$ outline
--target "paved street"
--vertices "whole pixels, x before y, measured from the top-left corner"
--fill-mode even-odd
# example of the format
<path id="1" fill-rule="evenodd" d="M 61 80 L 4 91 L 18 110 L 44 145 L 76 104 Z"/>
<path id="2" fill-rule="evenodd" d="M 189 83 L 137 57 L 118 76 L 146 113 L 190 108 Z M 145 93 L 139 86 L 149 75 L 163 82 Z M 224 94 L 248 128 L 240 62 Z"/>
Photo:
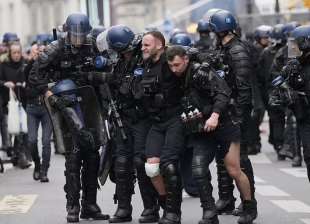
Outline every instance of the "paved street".
<path id="1" fill-rule="evenodd" d="M 59 224 L 66 223 L 65 218 L 66 214 L 65 209 L 65 196 L 63 191 L 64 177 L 63 173 L 64 169 L 64 158 L 59 155 L 52 156 L 52 163 L 49 174 L 50 179 L 50 183 L 42 183 L 33 181 L 32 176 L 33 167 L 26 170 L 22 170 L 6 165 L 6 170 L 4 174 L 0 174 L 0 224 Z M 251 158 L 254 166 L 256 179 L 256 192 L 259 209 L 259 216 L 255 223 L 260 224 L 310 224 L 310 185 L 306 177 L 306 172 L 305 168 L 292 168 L 289 161 L 280 162 L 276 161 L 276 157 L 272 150 L 271 146 L 266 142 L 267 137 L 265 133 L 263 136 L 263 152 L 260 154 Z M 199 205 L 199 199 L 188 197 L 185 193 L 182 208 L 183 213 L 182 218 L 182 224 L 190 224 L 197 223 L 201 216 L 201 209 Z M 102 187 L 98 195 L 98 201 L 103 211 L 112 215 L 116 207 L 113 202 L 114 185 L 110 182 Z M 139 196 L 138 189 L 136 186 L 136 193 L 133 197 L 133 223 L 139 223 L 137 221 L 142 210 L 142 204 Z M 237 218 L 232 216 L 220 216 L 220 222 L 227 224 L 237 223 Z M 211 166 L 214 179 L 216 179 L 215 166 L 213 163 Z M 83 220 L 81 223 L 109 223 L 102 221 L 92 222 Z M 214 195 L 217 195 L 216 186 Z M 239 197 L 236 191 L 235 196 Z"/>

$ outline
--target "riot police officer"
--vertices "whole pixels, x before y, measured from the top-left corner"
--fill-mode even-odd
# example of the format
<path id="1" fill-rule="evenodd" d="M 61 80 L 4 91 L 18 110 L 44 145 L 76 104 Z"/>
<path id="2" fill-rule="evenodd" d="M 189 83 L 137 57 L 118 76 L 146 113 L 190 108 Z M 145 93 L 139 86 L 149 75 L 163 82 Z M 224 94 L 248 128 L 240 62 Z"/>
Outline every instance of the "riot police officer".
<path id="1" fill-rule="evenodd" d="M 157 222 L 159 218 L 157 199 L 157 193 L 152 184 L 150 179 L 146 174 L 144 166 L 146 160 L 145 153 L 145 146 L 146 136 L 150 127 L 150 123 L 146 111 L 143 106 L 142 101 L 142 97 L 143 93 L 140 87 L 141 76 L 143 71 L 141 46 L 142 36 L 137 34 L 136 36 L 129 27 L 120 25 L 109 28 L 106 38 L 110 49 L 117 51 L 119 59 L 114 68 L 114 80 L 111 87 L 114 90 L 112 95 L 115 97 L 121 118 L 124 126 L 125 139 L 121 135 L 120 130 L 116 130 L 115 143 L 116 141 L 116 148 L 114 154 L 114 168 L 116 187 L 116 198 L 118 202 L 118 207 L 113 217 L 109 219 L 109 223 L 118 223 L 132 221 L 132 212 L 131 197 L 134 191 L 134 180 L 133 171 L 135 168 L 141 196 L 143 201 L 144 209 L 139 220 L 140 223 L 150 223 Z"/>
<path id="2" fill-rule="evenodd" d="M 246 46 L 238 37 L 235 32 L 237 25 L 235 17 L 228 11 L 224 10 L 221 10 L 214 13 L 209 20 L 212 31 L 216 33 L 224 58 L 224 63 L 230 68 L 224 78 L 232 90 L 231 101 L 231 113 L 234 113 L 236 118 L 234 122 L 240 124 L 241 132 L 241 136 L 240 151 L 241 155 L 240 162 L 242 169 L 249 179 L 251 190 L 251 194 L 252 202 L 243 205 L 244 209 L 250 210 L 254 213 L 257 213 L 257 207 L 254 192 L 255 192 L 253 168 L 247 154 L 247 143 L 246 134 L 251 117 L 252 101 L 252 84 L 253 66 Z M 216 159 L 218 168 L 219 192 L 220 199 L 217 203 L 218 212 L 232 211 L 234 209 L 233 184 L 227 173 L 222 157 L 218 154 Z M 252 223 L 252 218 L 241 220 L 241 223 Z M 251 222 L 245 222 L 250 220 Z"/>
<path id="3" fill-rule="evenodd" d="M 212 161 L 218 148 L 217 145 L 221 145 L 221 149 L 220 153 L 224 156 L 225 163 L 227 166 L 229 174 L 234 178 L 244 199 L 244 204 L 251 204 L 251 194 L 249 182 L 247 177 L 241 170 L 239 163 L 240 145 L 240 131 L 238 126 L 232 123 L 226 109 L 230 100 L 231 91 L 228 87 L 224 79 L 207 63 L 200 64 L 190 62 L 189 58 L 183 48 L 176 46 L 168 47 L 167 56 L 169 66 L 176 76 L 185 76 L 184 91 L 185 89 L 185 96 L 182 101 L 184 111 L 181 116 L 183 122 L 185 126 L 189 139 L 188 143 L 194 150 L 192 169 L 199 188 L 201 202 L 203 209 L 203 219 L 198 223 L 218 223 L 216 207 L 212 194 L 211 176 L 208 167 Z M 248 223 L 256 218 L 255 212 L 245 209 L 243 214 L 238 223 Z"/>
<path id="4" fill-rule="evenodd" d="M 180 33 L 176 34 L 170 38 L 169 43 L 169 44 L 174 45 L 178 45 L 190 47 L 192 45 L 192 41 L 190 37 L 187 33 Z"/>
<path id="5" fill-rule="evenodd" d="M 58 148 L 64 147 L 65 157 L 65 171 L 66 183 L 64 187 L 66 194 L 67 202 L 66 206 L 67 210 L 67 222 L 78 222 L 80 213 L 80 218 L 85 219 L 92 218 L 96 220 L 106 220 L 110 216 L 102 214 L 100 209 L 96 202 L 97 198 L 97 176 L 99 161 L 98 149 L 102 143 L 101 126 L 102 122 L 99 111 L 95 94 L 92 88 L 82 88 L 87 82 L 83 72 L 91 72 L 93 69 L 90 62 L 94 55 L 92 49 L 91 41 L 87 40 L 87 35 L 91 29 L 88 17 L 80 13 L 75 13 L 68 16 L 63 28 L 67 33 L 66 37 L 53 42 L 49 45 L 34 63 L 29 76 L 29 85 L 47 98 L 46 102 L 52 121 Z M 80 212 L 80 191 L 82 188 L 81 215 Z M 86 97 L 92 97 L 91 101 Z M 49 85 L 54 82 L 56 85 Z"/>
<path id="6" fill-rule="evenodd" d="M 212 46 L 213 42 L 210 36 L 210 30 L 208 20 L 202 19 L 201 21 L 200 19 L 197 25 L 197 31 L 199 34 L 199 40 L 197 41 L 196 42 L 194 46 L 200 50 L 200 51 L 204 51 L 209 50 Z"/>
<path id="7" fill-rule="evenodd" d="M 285 130 L 281 129 L 284 137 L 283 144 L 279 153 L 280 158 L 287 157 L 293 159 L 292 166 L 301 166 L 301 145 L 299 133 L 294 114 L 287 107 L 283 108 L 283 105 L 278 105 L 276 108 L 281 111 L 285 111 L 286 118 L 285 123 Z M 288 44 L 279 49 L 275 56 L 270 70 L 272 79 L 276 78 L 281 72 L 283 67 L 287 63 L 288 59 Z M 296 22 L 291 22 L 284 25 L 283 29 L 283 33 L 285 34 L 288 43 L 293 39 L 290 36 L 291 32 L 297 27 L 301 25 Z M 280 114 L 283 116 L 283 113 Z M 273 108 L 275 107 L 270 107 Z"/>
<path id="8" fill-rule="evenodd" d="M 254 32 L 254 38 L 255 40 L 254 45 L 258 51 L 259 56 L 260 55 L 263 49 L 269 46 L 269 41 L 270 35 L 272 31 L 272 27 L 267 25 L 261 25 L 256 28 Z"/>
<path id="9" fill-rule="evenodd" d="M 263 100 L 264 104 L 267 109 L 269 117 L 269 124 L 270 130 L 269 141 L 273 146 L 277 154 L 281 150 L 283 143 L 283 137 L 285 121 L 285 117 L 284 110 L 272 108 L 268 107 L 268 100 L 269 96 L 268 95 L 271 87 L 271 83 L 272 79 L 270 69 L 271 71 L 271 66 L 275 56 L 279 49 L 286 45 L 286 37 L 284 33 L 284 23 L 275 25 L 271 34 L 271 45 L 263 50 L 260 56 L 259 61 L 259 68 L 258 79 L 260 84 L 261 82 L 261 87 L 263 95 Z M 286 158 L 278 154 L 278 160 L 283 160 Z"/>
<path id="10" fill-rule="evenodd" d="M 288 49 L 289 54 L 288 57 L 289 59 L 286 66 L 282 69 L 281 76 L 279 76 L 272 82 L 273 86 L 277 87 L 273 94 L 276 94 L 274 98 L 269 100 L 288 106 L 292 109 L 296 117 L 300 132 L 303 148 L 304 160 L 306 164 L 309 182 L 310 180 L 310 150 L 309 137 L 310 125 L 309 114 L 310 110 L 309 99 L 309 84 L 309 67 L 308 60 L 309 62 L 310 43 L 309 39 L 310 33 L 310 26 L 299 26 L 292 31 L 291 36 L 295 40 L 289 42 Z"/>

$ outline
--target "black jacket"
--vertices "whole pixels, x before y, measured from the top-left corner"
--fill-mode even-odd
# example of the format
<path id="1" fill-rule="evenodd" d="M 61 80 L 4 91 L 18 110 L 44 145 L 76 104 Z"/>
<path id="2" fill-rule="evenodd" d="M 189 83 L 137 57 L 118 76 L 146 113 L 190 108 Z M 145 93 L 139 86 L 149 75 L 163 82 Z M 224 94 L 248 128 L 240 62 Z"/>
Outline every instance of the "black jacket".
<path id="1" fill-rule="evenodd" d="M 19 83 L 24 83 L 25 81 L 25 77 L 23 72 L 24 66 L 25 65 L 23 60 L 21 61 L 16 63 L 11 61 L 2 63 L 0 66 L 0 93 L 2 97 L 2 106 L 6 107 L 8 103 L 9 99 L 9 89 L 3 85 L 5 82 L 12 81 L 14 84 Z M 24 88 L 18 86 L 14 88 L 14 91 L 20 101 L 21 101 L 24 107 L 26 104 L 26 93 Z"/>
<path id="2" fill-rule="evenodd" d="M 251 107 L 252 103 L 252 87 L 253 77 L 255 74 L 254 68 L 249 53 L 249 51 L 243 42 L 239 38 L 235 37 L 222 47 L 222 53 L 224 56 L 224 62 L 229 68 L 229 72 L 225 75 L 225 79 L 228 85 L 232 90 L 232 98 L 235 102 L 237 115 L 242 119 L 242 115 L 245 109 Z"/>
<path id="3" fill-rule="evenodd" d="M 145 90 L 146 83 L 148 85 L 152 82 L 156 90 L 154 94 L 148 94 L 144 90 L 144 102 L 145 108 L 147 108 L 149 113 L 154 114 L 168 118 L 176 115 L 181 112 L 181 106 L 180 102 L 183 95 L 183 91 L 181 87 L 184 80 L 173 75 L 168 65 L 165 54 L 164 52 L 156 63 L 152 62 L 146 63 L 143 76 L 141 84 Z"/>
<path id="4" fill-rule="evenodd" d="M 191 63 L 188 68 L 186 72 L 186 76 L 184 85 L 185 95 L 191 102 L 197 106 L 207 119 L 213 112 L 219 113 L 220 117 L 227 115 L 227 109 L 230 99 L 231 91 L 227 84 L 225 80 L 218 75 L 214 70 L 205 64 Z"/>
<path id="5" fill-rule="evenodd" d="M 48 89 L 48 84 L 52 82 L 56 82 L 68 78 L 74 80 L 77 85 L 85 85 L 88 81 L 87 76 L 84 76 L 79 73 L 79 66 L 84 65 L 89 58 L 93 58 L 94 56 L 92 45 L 83 45 L 81 48 L 77 49 L 72 48 L 71 45 L 66 44 L 66 40 L 61 39 L 53 42 L 45 48 L 44 52 L 40 54 L 38 58 L 34 63 L 30 71 L 28 80 L 30 88 L 36 88 L 40 94 L 44 94 Z"/>

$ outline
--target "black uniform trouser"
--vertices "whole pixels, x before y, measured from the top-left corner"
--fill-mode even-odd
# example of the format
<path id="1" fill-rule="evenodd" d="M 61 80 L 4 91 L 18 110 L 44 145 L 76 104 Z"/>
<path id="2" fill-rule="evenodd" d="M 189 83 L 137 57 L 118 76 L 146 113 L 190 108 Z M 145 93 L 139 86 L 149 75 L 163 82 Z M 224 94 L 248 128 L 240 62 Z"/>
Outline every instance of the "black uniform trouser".
<path id="1" fill-rule="evenodd" d="M 93 151 L 82 150 L 74 146 L 71 152 L 66 152 L 65 157 L 65 169 L 66 183 L 64 187 L 65 193 L 66 191 L 67 205 L 70 206 L 79 205 L 80 193 L 81 188 L 82 190 L 82 206 L 84 203 L 91 204 L 96 204 L 97 188 L 98 185 L 97 180 L 97 175 L 99 164 L 99 154 L 97 150 Z"/>
<path id="2" fill-rule="evenodd" d="M 213 139 L 204 135 L 200 135 L 198 136 L 191 136 L 188 143 L 188 147 L 192 147 L 193 149 L 192 170 L 194 179 L 197 184 L 202 208 L 211 210 L 211 209 L 215 208 L 214 199 L 212 195 L 213 187 L 211 183 L 211 176 L 209 168 L 209 164 L 212 162 L 215 157 L 216 149 L 217 149 L 216 144 Z"/>
<path id="3" fill-rule="evenodd" d="M 304 119 L 300 120 L 297 121 L 298 126 L 299 128 L 303 149 L 304 160 L 307 168 L 307 172 L 309 181 L 310 183 L 310 137 L 309 139 L 310 133 L 310 109 L 308 109 L 307 114 Z"/>
<path id="4" fill-rule="evenodd" d="M 175 116 L 160 122 L 153 123 L 151 128 L 148 134 L 146 144 L 146 154 L 147 158 L 156 157 L 160 157 L 160 171 L 163 176 L 165 182 L 167 194 L 166 205 L 166 211 L 172 213 L 181 214 L 182 190 L 182 184 L 180 172 L 179 167 L 180 158 L 183 152 L 184 148 L 184 140 L 183 125 L 178 115 Z"/>
<path id="5" fill-rule="evenodd" d="M 279 146 L 282 146 L 284 142 L 285 121 L 285 109 L 283 108 L 269 108 L 268 113 L 269 117 L 270 129 L 270 134 L 271 142 L 277 151 L 279 148 Z"/>
<path id="6" fill-rule="evenodd" d="M 117 129 L 116 134 L 116 150 L 113 156 L 114 158 L 114 170 L 116 186 L 116 198 L 118 202 L 118 207 L 128 209 L 131 203 L 131 196 L 134 191 L 134 169 L 136 169 L 138 183 L 144 207 L 151 209 L 157 204 L 157 194 L 151 182 L 150 178 L 146 175 L 145 168 L 146 157 L 145 154 L 145 144 L 147 135 L 151 125 L 148 119 L 141 120 L 133 124 L 130 120 L 125 118 L 123 121 L 125 128 L 125 132 L 127 136 L 127 140 L 122 139 L 121 133 Z"/>

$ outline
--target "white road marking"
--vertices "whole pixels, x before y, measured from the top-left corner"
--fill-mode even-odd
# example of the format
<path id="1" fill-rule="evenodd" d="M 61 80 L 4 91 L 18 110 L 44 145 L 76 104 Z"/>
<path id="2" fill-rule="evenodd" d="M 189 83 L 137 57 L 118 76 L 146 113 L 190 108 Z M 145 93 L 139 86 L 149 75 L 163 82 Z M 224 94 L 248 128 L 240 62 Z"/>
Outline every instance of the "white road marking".
<path id="1" fill-rule="evenodd" d="M 310 219 L 300 219 L 303 223 L 308 224 L 310 224 Z"/>
<path id="2" fill-rule="evenodd" d="M 5 214 L 22 214 L 27 213 L 35 201 L 38 195 L 15 195 L 17 196 L 12 195 L 8 195 L 4 197 L 2 201 L 0 201 L 0 215 Z"/>
<path id="3" fill-rule="evenodd" d="M 263 153 L 260 153 L 256 155 L 250 155 L 249 157 L 253 165 L 254 164 L 270 164 L 272 163 L 270 159 Z"/>
<path id="4" fill-rule="evenodd" d="M 266 183 L 266 181 L 257 176 L 254 176 L 255 182 L 256 183 Z"/>
<path id="5" fill-rule="evenodd" d="M 290 196 L 289 194 L 274 186 L 270 185 L 257 185 L 256 188 L 256 193 L 257 191 L 260 195 L 265 196 L 276 196 L 274 197 Z"/>
<path id="6" fill-rule="evenodd" d="M 270 201 L 279 207 L 285 210 L 286 212 L 291 213 L 310 213 L 310 206 L 306 204 L 305 203 L 298 200 L 272 200 Z"/>
<path id="7" fill-rule="evenodd" d="M 279 170 L 281 170 L 281 171 L 286 173 L 292 176 L 300 178 L 307 178 L 307 172 L 306 168 L 283 168 Z"/>

